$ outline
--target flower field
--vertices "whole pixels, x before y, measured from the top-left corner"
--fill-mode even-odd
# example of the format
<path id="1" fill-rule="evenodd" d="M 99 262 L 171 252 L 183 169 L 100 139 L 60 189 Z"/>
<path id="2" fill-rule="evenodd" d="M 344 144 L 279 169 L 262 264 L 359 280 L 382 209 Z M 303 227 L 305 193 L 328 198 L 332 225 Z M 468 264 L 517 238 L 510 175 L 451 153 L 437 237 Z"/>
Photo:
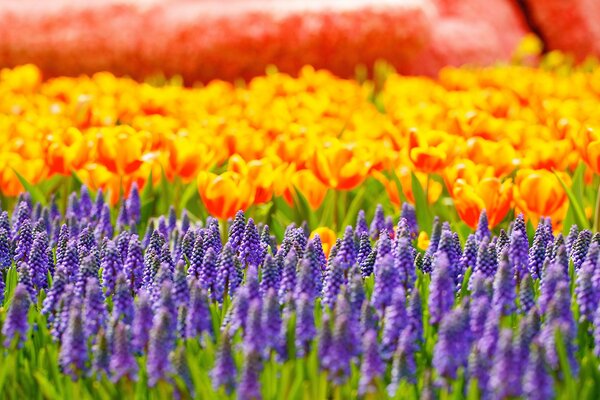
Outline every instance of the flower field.
<path id="1" fill-rule="evenodd" d="M 204 85 L 184 86 L 179 78 L 137 81 L 103 72 L 89 76 L 45 78 L 37 67 L 30 65 L 0 70 L 0 282 L 1 306 L 0 397 L 9 399 L 154 398 L 261 399 L 499 399 L 600 398 L 600 117 L 600 68 L 592 61 L 575 66 L 561 53 L 550 52 L 532 66 L 526 66 L 540 44 L 530 37 L 515 55 L 515 63 L 485 67 L 446 67 L 435 78 L 403 76 L 381 61 L 370 76 L 359 68 L 353 80 L 307 66 L 294 76 L 270 69 L 265 75 L 234 83 L 214 80 Z"/>

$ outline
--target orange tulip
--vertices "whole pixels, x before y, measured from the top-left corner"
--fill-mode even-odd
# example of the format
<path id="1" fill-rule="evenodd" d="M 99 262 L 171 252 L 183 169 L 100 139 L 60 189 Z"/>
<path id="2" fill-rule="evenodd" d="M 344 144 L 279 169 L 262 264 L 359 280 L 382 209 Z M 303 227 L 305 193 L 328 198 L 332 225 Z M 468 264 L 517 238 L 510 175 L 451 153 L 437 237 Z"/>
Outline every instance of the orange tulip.
<path id="1" fill-rule="evenodd" d="M 248 179 L 244 176 L 236 172 L 231 171 L 227 171 L 219 175 L 201 170 L 197 179 L 198 191 L 203 202 L 210 214 L 218 218 L 225 219 L 233 217 L 238 210 L 246 210 L 253 202 L 254 191 Z"/>
<path id="2" fill-rule="evenodd" d="M 176 136 L 169 142 L 169 159 L 167 175 L 171 179 L 175 176 L 179 176 L 183 182 L 190 182 L 197 174 L 199 170 L 207 169 L 214 163 L 214 152 L 208 146 L 203 143 L 196 142 L 184 137 Z"/>
<path id="3" fill-rule="evenodd" d="M 493 227 L 503 220 L 510 208 L 512 199 L 512 181 L 509 179 L 503 182 L 498 178 L 485 178 L 476 184 L 472 185 L 461 179 L 457 180 L 453 186 L 452 194 L 457 211 L 461 219 L 471 227 L 476 228 L 482 210 L 486 210 L 490 227 Z"/>
<path id="4" fill-rule="evenodd" d="M 238 155 L 234 155 L 229 159 L 228 166 L 228 170 L 243 176 L 245 180 L 248 180 L 254 191 L 253 198 L 255 204 L 260 204 L 268 202 L 272 198 L 274 181 L 276 177 L 271 162 L 267 159 L 254 160 L 247 162 L 241 157 Z"/>
<path id="5" fill-rule="evenodd" d="M 16 196 L 24 190 L 24 189 L 13 169 L 25 178 L 30 183 L 35 184 L 47 177 L 47 171 L 45 163 L 43 159 L 23 159 L 18 155 L 13 153 L 9 153 L 3 155 L 0 159 L 0 186 L 2 189 L 2 194 L 6 196 Z"/>
<path id="6" fill-rule="evenodd" d="M 111 130 L 99 130 L 98 135 L 97 144 L 98 160 L 111 171 L 120 174 L 129 174 L 137 170 L 142 163 L 143 149 L 143 144 L 141 136 L 130 127 L 124 126 L 115 131 Z"/>
<path id="7" fill-rule="evenodd" d="M 567 210 L 568 202 L 568 197 L 556 176 L 551 171 L 543 170 L 522 169 L 517 172 L 513 189 L 515 203 L 518 209 L 535 222 L 542 216 L 550 216 L 556 224 L 563 220 Z M 558 176 L 564 181 L 566 185 L 571 185 L 571 178 L 564 172 L 557 172 Z"/>
<path id="8" fill-rule="evenodd" d="M 395 172 L 400 182 L 403 194 L 407 201 L 415 205 L 415 200 L 412 188 L 412 178 L 411 171 L 408 167 L 404 167 L 397 168 Z M 378 171 L 372 171 L 373 177 L 383 184 L 384 187 L 392 204 L 397 207 L 401 206 L 401 197 L 398 192 L 397 186 L 394 181 L 389 179 L 382 173 Z M 427 197 L 428 197 L 428 203 L 432 204 L 436 202 L 442 193 L 442 185 L 438 182 L 430 179 Z M 427 174 L 418 172 L 414 172 L 419 182 L 425 191 L 427 185 Z"/>
<path id="9" fill-rule="evenodd" d="M 295 172 L 292 176 L 290 186 L 284 193 L 284 197 L 288 204 L 293 205 L 293 188 L 297 189 L 306 199 L 313 210 L 318 209 L 322 203 L 324 199 L 328 189 L 321 181 L 317 179 L 313 172 L 309 170 L 301 170 Z"/>
<path id="10" fill-rule="evenodd" d="M 51 142 L 46 151 L 47 154 L 46 159 L 51 173 L 56 173 L 66 175 L 70 174 L 74 170 L 78 170 L 87 162 L 92 146 L 86 137 L 76 128 L 71 127 L 62 132 L 50 135 L 47 139 Z"/>
<path id="11" fill-rule="evenodd" d="M 469 159 L 461 159 L 443 170 L 442 176 L 447 188 L 451 192 L 455 182 L 460 179 L 471 185 L 475 185 L 484 178 L 491 177 L 499 177 L 491 166 L 482 164 L 477 164 Z"/>
<path id="12" fill-rule="evenodd" d="M 600 129 L 588 127 L 584 129 L 579 129 L 574 132 L 571 132 L 571 140 L 581 156 L 584 162 L 593 170 L 595 174 L 600 174 Z"/>
<path id="13" fill-rule="evenodd" d="M 326 143 L 324 147 L 315 149 L 312 162 L 312 170 L 319 180 L 331 188 L 342 190 L 349 190 L 353 189 L 362 183 L 370 169 L 371 164 L 358 158 L 357 154 L 358 150 L 354 145 L 348 144 L 343 144 L 338 141 Z"/>
<path id="14" fill-rule="evenodd" d="M 512 146 L 508 141 L 491 141 L 480 138 L 472 138 L 467 141 L 466 153 L 468 158 L 476 164 L 487 165 L 493 166 L 497 174 L 507 175 L 512 172 L 519 163 L 516 152 Z"/>
<path id="15" fill-rule="evenodd" d="M 409 157 L 413 164 L 419 171 L 429 173 L 437 173 L 450 164 L 457 153 L 457 146 L 459 146 L 459 138 L 440 131 L 417 131 L 413 128 L 409 133 Z"/>
<path id="16" fill-rule="evenodd" d="M 336 239 L 336 235 L 334 231 L 329 228 L 325 227 L 319 227 L 312 231 L 310 235 L 311 239 L 318 235 L 322 243 L 322 247 L 325 254 L 328 258 L 331 248 L 335 245 Z"/>

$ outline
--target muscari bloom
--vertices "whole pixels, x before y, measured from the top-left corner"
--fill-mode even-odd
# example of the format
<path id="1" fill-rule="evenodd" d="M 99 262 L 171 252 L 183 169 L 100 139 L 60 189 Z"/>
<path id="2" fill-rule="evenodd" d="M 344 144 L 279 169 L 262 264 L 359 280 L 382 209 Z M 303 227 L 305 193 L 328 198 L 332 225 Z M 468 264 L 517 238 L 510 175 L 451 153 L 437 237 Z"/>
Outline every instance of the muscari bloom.
<path id="1" fill-rule="evenodd" d="M 376 331 L 372 330 L 366 333 L 363 339 L 363 359 L 361 364 L 358 394 L 362 396 L 368 393 L 373 393 L 376 389 L 374 384 L 374 380 L 382 377 L 385 371 L 385 365 L 382 360 L 380 355 Z"/>
<path id="2" fill-rule="evenodd" d="M 515 345 L 513 338 L 513 333 L 511 329 L 505 328 L 500 331 L 498 343 L 494 356 L 490 376 L 490 390 L 496 398 L 506 398 L 519 397 L 522 391 L 520 370 L 516 365 L 521 362 L 519 350 Z"/>
<path id="3" fill-rule="evenodd" d="M 12 302 L 8 310 L 2 329 L 2 333 L 5 338 L 4 346 L 8 348 L 16 337 L 17 347 L 21 347 L 26 338 L 29 327 L 27 315 L 31 304 L 30 296 L 26 288 L 23 284 L 18 284 L 14 290 Z"/>
<path id="4" fill-rule="evenodd" d="M 82 311 L 82 307 L 77 299 L 71 304 L 69 313 L 68 324 L 62 338 L 62 343 L 59 354 L 59 362 L 63 372 L 70 376 L 74 380 L 85 373 L 88 356 L 87 345 L 86 347 L 87 338 L 84 332 L 84 317 Z"/>
<path id="5" fill-rule="evenodd" d="M 494 277 L 493 290 L 492 306 L 496 307 L 502 315 L 510 315 L 516 310 L 516 306 L 515 302 L 516 298 L 516 283 L 515 283 L 513 271 L 508 260 L 507 248 L 502 253 L 498 269 Z"/>
<path id="6" fill-rule="evenodd" d="M 527 363 L 527 365 L 523 379 L 523 391 L 527 399 L 534 400 L 546 400 L 554 397 L 554 388 L 553 379 L 550 373 L 544 354 L 544 350 L 541 344 L 534 343 L 531 349 Z"/>
<path id="7" fill-rule="evenodd" d="M 428 307 L 430 315 L 430 324 L 439 324 L 448 311 L 450 311 L 454 303 L 454 281 L 450 274 L 448 260 L 443 252 L 436 257 L 436 264 L 432 276 L 430 286 L 430 292 L 428 302 Z"/>
<path id="8" fill-rule="evenodd" d="M 438 372 L 440 376 L 448 380 L 456 378 L 456 374 L 458 369 L 467 365 L 470 347 L 470 337 L 468 308 L 462 305 L 444 315 L 443 319 L 441 320 L 437 343 L 435 344 L 433 358 L 433 366 Z"/>
<path id="9" fill-rule="evenodd" d="M 416 351 L 418 350 L 417 343 L 412 327 L 406 327 L 401 333 L 397 347 L 393 357 L 391 377 L 391 381 L 387 389 L 389 396 L 395 396 L 401 380 L 405 380 L 412 384 L 416 383 L 417 370 L 415 356 Z"/>
<path id="10" fill-rule="evenodd" d="M 112 299 L 113 304 L 112 315 L 112 320 L 123 320 L 125 324 L 129 325 L 132 323 L 134 316 L 134 299 L 131 293 L 131 290 L 124 274 L 120 273 L 117 278 L 115 292 Z"/>
<path id="11" fill-rule="evenodd" d="M 196 281 L 192 281 L 190 284 L 190 295 L 189 310 L 187 314 L 185 326 L 186 330 L 185 335 L 186 338 L 192 338 L 200 336 L 204 332 L 211 333 L 212 328 L 208 303 L 208 297 L 205 289 Z"/>
<path id="12" fill-rule="evenodd" d="M 305 357 L 308 353 L 310 344 L 315 337 L 317 332 L 316 331 L 314 317 L 314 305 L 312 300 L 306 293 L 301 293 L 298 298 L 296 308 L 296 326 L 295 331 L 297 355 L 300 357 Z"/>
<path id="13" fill-rule="evenodd" d="M 382 336 L 382 357 L 385 359 L 390 359 L 396 349 L 398 343 L 398 339 L 403 327 L 406 325 L 407 318 L 406 301 L 406 297 L 404 289 L 400 286 L 397 286 L 394 290 L 391 303 L 385 310 L 383 321 L 384 326 Z"/>
<path id="14" fill-rule="evenodd" d="M 326 273 L 325 281 L 323 289 L 323 304 L 327 306 L 332 307 L 334 304 L 342 286 L 346 284 L 346 278 L 344 274 L 344 262 L 338 255 L 330 265 Z"/>
<path id="15" fill-rule="evenodd" d="M 591 242 L 592 236 L 591 231 L 587 230 L 582 230 L 579 234 L 576 241 L 574 242 L 570 256 L 574 266 L 575 270 L 579 269 L 583 263 L 587 254 Z"/>
<path id="16" fill-rule="evenodd" d="M 119 321 L 114 329 L 112 350 L 109 368 L 111 373 L 111 379 L 114 383 L 126 376 L 133 380 L 137 379 L 138 366 L 133 353 L 130 338 L 129 327 L 124 322 Z"/>
<path id="17" fill-rule="evenodd" d="M 375 272 L 375 284 L 371 301 L 372 305 L 381 312 L 391 303 L 393 290 L 398 284 L 399 277 L 398 276 L 398 271 L 394 265 L 394 258 L 389 254 L 376 261 Z"/>
<path id="18" fill-rule="evenodd" d="M 138 294 L 135 305 L 135 310 L 134 319 L 132 325 L 132 342 L 135 352 L 141 352 L 146 348 L 148 344 L 150 332 L 153 324 L 153 318 L 154 312 L 153 312 L 149 294 L 144 288 Z"/>
<path id="19" fill-rule="evenodd" d="M 172 372 L 172 366 L 169 360 L 169 355 L 175 347 L 175 331 L 174 326 L 175 322 L 171 313 L 166 307 L 161 307 L 154 317 L 148 345 L 147 372 L 148 372 L 148 385 L 151 387 L 155 386 L 159 380 L 164 379 Z"/>
<path id="20" fill-rule="evenodd" d="M 356 233 L 359 237 L 365 234 L 368 236 L 369 232 L 369 228 L 366 219 L 364 210 L 359 210 L 357 214 L 355 229 L 354 229 Z"/>
<path id="21" fill-rule="evenodd" d="M 223 387 L 226 393 L 229 394 L 233 391 L 236 385 L 236 368 L 232 353 L 231 335 L 228 329 L 227 329 L 222 332 L 220 345 L 219 345 L 216 357 L 215 365 L 210 374 L 212 379 L 213 387 L 216 389 Z"/>

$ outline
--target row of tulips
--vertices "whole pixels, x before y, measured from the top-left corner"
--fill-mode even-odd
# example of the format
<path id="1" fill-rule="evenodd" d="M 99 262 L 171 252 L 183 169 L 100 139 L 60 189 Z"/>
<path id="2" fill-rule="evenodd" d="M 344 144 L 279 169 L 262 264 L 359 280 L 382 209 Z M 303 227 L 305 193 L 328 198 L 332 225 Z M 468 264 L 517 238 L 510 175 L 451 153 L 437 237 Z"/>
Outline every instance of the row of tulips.
<path id="1" fill-rule="evenodd" d="M 580 183 L 583 193 L 599 184 L 594 174 L 600 173 L 600 121 L 596 110 L 600 94 L 600 69 L 593 66 L 569 67 L 555 53 L 536 68 L 512 65 L 483 68 L 445 68 L 436 79 L 400 76 L 379 65 L 374 81 L 342 79 L 306 66 L 297 77 L 275 72 L 236 85 L 216 80 L 202 87 L 184 88 L 172 81 L 156 86 L 100 72 L 90 77 L 43 79 L 38 69 L 31 65 L 0 71 L 0 190 L 4 196 L 15 197 L 25 186 L 39 186 L 63 176 L 74 176 L 89 187 L 109 193 L 112 205 L 135 184 L 140 188 L 166 181 L 181 198 L 193 187 L 209 213 L 218 218 L 231 218 L 237 210 L 268 204 L 277 198 L 296 208 L 300 196 L 312 210 L 320 210 L 326 198 L 354 194 L 366 183 L 387 194 L 386 205 L 398 207 L 404 201 L 416 203 L 415 183 L 422 188 L 429 204 L 453 204 L 458 216 L 473 229 L 482 210 L 486 208 L 492 227 L 521 211 L 535 223 L 543 216 L 551 216 L 557 228 L 568 217 L 568 188 L 572 187 L 577 166 L 582 169 Z M 578 206 L 579 223 L 592 217 L 593 196 L 585 195 Z M 48 192 L 57 187 L 48 183 Z"/>
<path id="2" fill-rule="evenodd" d="M 378 208 L 370 223 L 362 210 L 339 238 L 307 232 L 305 226 L 289 225 L 280 243 L 270 233 L 269 226 L 237 212 L 234 219 L 222 224 L 212 217 L 202 223 L 172 213 L 149 223 L 145 235 L 140 235 L 140 198 L 129 196 L 114 222 L 101 193 L 94 201 L 85 187 L 79 196 L 73 192 L 63 213 L 54 205 L 33 204 L 29 195 L 22 195 L 12 214 L 0 213 L 1 315 L 4 351 L 0 353 L 0 392 L 4 398 L 160 398 L 165 396 L 244 399 L 409 398 L 598 398 L 600 385 L 599 363 L 600 347 L 600 234 L 572 226 L 567 236 L 553 234 L 551 218 L 542 218 L 533 233 L 521 214 L 496 236 L 490 231 L 486 211 L 463 243 L 450 224 L 435 217 L 428 241 L 421 241 L 414 208 L 406 203 L 397 225 Z"/>

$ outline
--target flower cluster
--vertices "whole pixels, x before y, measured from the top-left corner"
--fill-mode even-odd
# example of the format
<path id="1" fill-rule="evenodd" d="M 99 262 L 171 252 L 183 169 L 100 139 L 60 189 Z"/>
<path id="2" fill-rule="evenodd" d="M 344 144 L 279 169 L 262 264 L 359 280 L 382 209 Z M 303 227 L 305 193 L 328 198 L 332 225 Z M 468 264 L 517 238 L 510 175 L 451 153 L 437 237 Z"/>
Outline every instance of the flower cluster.
<path id="1" fill-rule="evenodd" d="M 110 193 L 111 204 L 117 203 L 120 193 L 128 193 L 134 183 L 142 190 L 151 176 L 153 185 L 164 179 L 176 185 L 194 185 L 211 216 L 224 219 L 233 217 L 236 211 L 280 197 L 292 205 L 301 195 L 312 209 L 319 209 L 329 190 L 341 191 L 356 190 L 367 178 L 381 183 L 391 203 L 399 207 L 404 200 L 416 203 L 415 184 L 422 187 L 429 203 L 448 193 L 461 219 L 474 228 L 483 209 L 492 228 L 504 220 L 513 208 L 536 223 L 541 216 L 551 216 L 556 226 L 565 218 L 568 202 L 560 180 L 569 187 L 575 166 L 582 160 L 589 166 L 584 178 L 588 185 L 600 170 L 600 120 L 595 106 L 599 99 L 596 82 L 600 69 L 562 69 L 503 66 L 484 68 L 444 68 L 437 79 L 389 74 L 382 85 L 337 78 L 328 72 L 305 67 L 296 78 L 279 72 L 254 78 L 245 87 L 216 80 L 196 89 L 170 85 L 157 87 L 104 73 L 76 78 L 61 77 L 44 81 L 37 67 L 28 65 L 0 71 L 0 189 L 4 195 L 15 196 L 22 190 L 20 177 L 36 185 L 57 176 L 74 174 L 92 189 Z"/>
<path id="2" fill-rule="evenodd" d="M 435 221 L 428 250 L 418 251 L 407 219 L 401 218 L 396 228 L 372 223 L 369 233 L 362 211 L 325 256 L 320 237 L 290 224 L 278 246 L 265 224 L 258 224 L 241 211 L 225 226 L 214 219 L 192 222 L 187 216 L 164 218 L 156 227 L 151 222 L 143 236 L 137 234 L 139 205 L 134 196 L 121 203 L 129 205 L 126 219 L 121 211 L 116 222 L 104 217 L 107 207 L 100 192 L 94 200 L 85 187 L 79 195 L 72 194 L 64 214 L 52 206 L 34 205 L 28 195 L 22 195 L 11 216 L 5 211 L 0 216 L 0 248 L 5 249 L 3 273 L 18 278 L 1 280 L 6 297 L 2 331 L 4 345 L 17 353 L 24 344 L 29 355 L 43 335 L 49 335 L 59 348 L 55 361 L 74 381 L 91 379 L 142 382 L 152 388 L 166 381 L 182 394 L 212 390 L 216 393 L 237 393 L 239 398 L 259 399 L 272 388 L 267 378 L 274 370 L 300 362 L 299 382 L 325 374 L 333 391 L 337 386 L 358 395 L 409 396 L 415 389 L 446 393 L 470 388 L 486 398 L 551 398 L 554 390 L 569 390 L 573 382 L 553 386 L 553 382 L 582 379 L 581 388 L 593 383 L 600 340 L 600 269 L 598 263 L 600 236 L 585 230 L 572 235 L 569 247 L 562 235 L 554 236 L 550 219 L 542 218 L 530 243 L 521 214 L 498 237 L 490 231 L 488 218 L 482 213 L 476 232 L 468 237 L 465 246 L 450 224 Z M 190 368 L 193 357 L 185 355 L 201 347 L 199 367 Z M 33 328 L 28 313 L 48 325 Z M 213 387 L 205 385 L 210 376 Z"/>

